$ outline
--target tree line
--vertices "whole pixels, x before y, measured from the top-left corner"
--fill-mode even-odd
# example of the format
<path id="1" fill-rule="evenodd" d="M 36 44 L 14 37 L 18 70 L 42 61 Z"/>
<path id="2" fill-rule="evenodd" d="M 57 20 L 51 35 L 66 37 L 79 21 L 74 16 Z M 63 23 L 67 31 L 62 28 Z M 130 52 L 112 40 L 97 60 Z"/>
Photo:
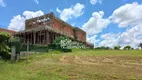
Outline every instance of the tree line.
<path id="1" fill-rule="evenodd" d="M 109 47 L 105 47 L 103 46 L 94 48 L 97 50 L 121 50 L 119 49 L 128 50 L 134 50 L 134 48 L 129 45 L 126 46 L 122 48 L 121 46 L 114 46 L 113 48 Z M 142 51 L 142 43 L 141 43 L 137 46 L 141 48 Z M 138 49 L 138 48 L 137 47 L 137 49 Z"/>

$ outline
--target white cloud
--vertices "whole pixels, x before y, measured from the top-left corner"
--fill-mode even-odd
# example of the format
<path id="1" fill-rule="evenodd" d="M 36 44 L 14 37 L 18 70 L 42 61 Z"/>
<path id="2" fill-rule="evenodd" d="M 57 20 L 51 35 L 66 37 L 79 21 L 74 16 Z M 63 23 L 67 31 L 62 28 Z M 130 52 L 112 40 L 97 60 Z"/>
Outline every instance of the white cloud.
<path id="1" fill-rule="evenodd" d="M 87 22 L 83 25 L 82 29 L 87 32 L 88 35 L 92 35 L 97 34 L 101 32 L 102 32 L 103 29 L 107 27 L 110 22 L 110 20 L 108 19 L 103 19 L 104 13 L 103 11 L 98 11 L 100 12 L 95 12 L 91 15 L 93 16 L 87 21 L 89 22 Z"/>
<path id="2" fill-rule="evenodd" d="M 118 26 L 121 27 L 125 27 L 137 25 L 137 24 L 142 23 L 142 5 L 137 3 L 138 2 L 134 2 L 131 4 L 126 4 L 117 9 L 113 12 L 112 16 L 110 16 L 110 19 L 112 19 L 112 21 L 119 24 Z"/>
<path id="3" fill-rule="evenodd" d="M 77 24 L 75 23 L 70 24 L 73 26 L 74 26 Z"/>
<path id="4" fill-rule="evenodd" d="M 104 18 L 102 22 L 99 21 L 102 19 L 102 18 L 104 14 L 102 13 L 104 12 L 99 13 L 101 12 L 97 13 L 97 15 L 95 15 L 100 17 L 95 18 L 93 17 L 90 18 L 88 22 L 83 25 L 83 29 L 89 34 L 92 35 L 96 35 L 100 32 L 102 32 L 102 28 L 103 29 L 108 26 L 108 25 L 110 22 L 111 21 L 115 23 L 118 23 L 118 27 L 127 27 L 126 30 L 126 31 L 116 34 L 112 33 L 103 34 L 100 36 L 100 40 L 97 46 L 106 46 L 114 48 L 112 47 L 116 46 L 120 46 L 123 47 L 127 45 L 129 45 L 133 47 L 133 48 L 137 48 L 138 46 L 142 41 L 142 13 L 141 15 L 142 9 L 142 5 L 137 3 L 138 2 L 135 2 L 131 4 L 126 4 L 115 10 L 111 16 L 107 19 L 104 20 Z M 106 21 L 106 25 L 105 26 L 101 26 L 104 24 L 105 20 L 107 20 L 108 20 L 108 23 L 107 22 L 107 21 Z M 95 45 L 95 43 L 97 42 L 93 41 Z M 95 37 L 94 40 L 96 40 Z M 90 43 L 92 41 L 91 39 Z M 96 19 L 96 22 L 95 20 Z"/>
<path id="5" fill-rule="evenodd" d="M 8 27 L 9 30 L 20 31 L 25 29 L 25 20 L 31 18 L 43 15 L 45 14 L 43 12 L 39 10 L 39 11 L 34 12 L 30 11 L 27 11 L 23 12 L 23 15 L 18 15 L 13 17 L 13 20 L 12 18 Z"/>
<path id="6" fill-rule="evenodd" d="M 101 35 L 101 39 L 103 39 L 99 44 L 99 46 L 107 46 L 111 47 L 118 46 L 125 47 L 123 46 L 129 45 L 133 47 L 133 48 L 137 48 L 138 46 L 142 41 L 142 23 L 140 24 L 139 24 L 135 26 L 134 26 L 130 29 L 128 29 L 124 32 L 116 34 L 110 33 L 105 34 Z"/>
<path id="7" fill-rule="evenodd" d="M 94 47 L 96 47 L 96 43 L 100 41 L 100 40 L 97 39 L 97 35 L 94 35 L 89 38 L 88 36 L 87 41 L 89 43 L 95 44 L 94 45 Z"/>
<path id="8" fill-rule="evenodd" d="M 35 12 L 29 11 L 24 11 L 23 13 L 23 17 L 24 15 L 26 19 L 32 18 L 43 15 L 45 14 L 40 10 Z"/>
<path id="9" fill-rule="evenodd" d="M 59 11 L 58 6 L 56 10 L 59 14 L 60 12 L 60 18 L 65 21 L 68 21 L 68 19 L 72 19 L 74 16 L 75 18 L 81 16 L 83 13 L 83 9 L 86 7 L 82 4 L 78 3 L 76 5 L 69 7 L 71 8 L 66 8 L 62 10 L 60 10 Z"/>
<path id="10" fill-rule="evenodd" d="M 60 11 L 58 7 L 57 6 L 56 11 L 59 13 L 61 13 L 61 9 Z"/>
<path id="11" fill-rule="evenodd" d="M 11 21 L 8 27 L 9 30 L 19 31 L 20 30 L 24 30 L 25 26 L 25 22 L 24 24 L 25 20 L 25 18 L 23 16 L 20 15 L 14 16 L 13 20 L 12 18 Z"/>
<path id="12" fill-rule="evenodd" d="M 0 0 L 0 6 L 5 7 L 6 7 L 6 2 L 5 4 L 3 0 Z"/>
<path id="13" fill-rule="evenodd" d="M 93 6 L 94 5 L 97 3 L 102 4 L 102 0 L 90 0 L 90 2 Z"/>
<path id="14" fill-rule="evenodd" d="M 39 1 L 38 0 L 34 0 L 35 3 L 38 4 L 39 4 Z"/>
<path id="15" fill-rule="evenodd" d="M 121 27 L 128 27 L 125 32 L 123 32 L 120 34 L 121 33 L 117 34 L 110 33 L 106 34 L 103 34 L 101 37 L 101 39 L 103 39 L 99 44 L 99 46 L 107 46 L 112 47 L 118 45 L 123 47 L 127 45 L 129 45 L 133 47 L 133 48 L 137 48 L 138 46 L 142 41 L 142 13 L 141 15 L 142 9 L 142 5 L 141 5 L 136 2 L 135 2 L 131 4 L 126 4 L 117 9 L 113 12 L 112 16 L 109 17 L 109 19 L 111 19 L 114 23 L 118 23 L 118 26 Z M 132 27 L 129 27 L 130 26 Z"/>
<path id="16" fill-rule="evenodd" d="M 109 47 L 113 48 L 113 47 L 118 45 L 118 36 L 121 34 L 117 33 L 119 34 L 110 33 L 106 33 L 108 34 L 102 34 L 100 37 L 102 40 L 99 44 L 98 46 L 102 47 L 101 46 Z"/>
<path id="17" fill-rule="evenodd" d="M 142 42 L 142 36 L 141 38 L 142 34 L 142 24 L 139 24 L 135 26 L 130 29 L 126 30 L 128 31 L 122 33 L 118 38 L 118 44 L 121 44 L 121 46 L 127 45 L 131 45 L 131 46 L 136 48 L 137 46 L 138 48 L 139 43 Z"/>

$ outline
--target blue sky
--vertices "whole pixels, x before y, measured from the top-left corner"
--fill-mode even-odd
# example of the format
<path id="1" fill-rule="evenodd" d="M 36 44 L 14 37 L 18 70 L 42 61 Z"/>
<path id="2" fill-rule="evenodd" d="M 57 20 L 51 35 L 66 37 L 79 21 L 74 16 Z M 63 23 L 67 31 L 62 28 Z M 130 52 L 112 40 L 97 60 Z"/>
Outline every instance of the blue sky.
<path id="1" fill-rule="evenodd" d="M 133 47 L 137 48 L 138 44 L 142 41 L 142 36 L 141 32 L 142 26 L 141 21 L 142 23 L 142 15 L 140 14 L 142 10 L 142 0 L 0 0 L 0 27 L 4 28 L 18 31 L 20 30 L 24 30 L 24 21 L 27 19 L 45 14 L 46 14 L 52 11 L 59 18 L 60 18 L 65 21 L 74 26 L 79 27 L 87 32 L 87 41 L 94 44 L 96 46 L 94 47 L 101 46 L 107 46 L 112 47 L 118 45 L 123 46 L 130 45 Z"/>

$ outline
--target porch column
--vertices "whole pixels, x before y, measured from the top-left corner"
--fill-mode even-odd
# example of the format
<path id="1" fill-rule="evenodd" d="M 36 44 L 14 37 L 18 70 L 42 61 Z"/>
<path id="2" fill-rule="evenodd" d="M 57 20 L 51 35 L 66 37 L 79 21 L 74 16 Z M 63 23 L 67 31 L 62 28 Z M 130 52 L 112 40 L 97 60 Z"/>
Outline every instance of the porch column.
<path id="1" fill-rule="evenodd" d="M 36 42 L 36 32 L 33 32 L 34 38 L 34 46 Z"/>
<path id="2" fill-rule="evenodd" d="M 44 30 L 44 46 L 46 43 L 46 30 Z"/>
<path id="3" fill-rule="evenodd" d="M 40 46 L 42 44 L 41 35 L 41 30 L 40 33 Z"/>
<path id="4" fill-rule="evenodd" d="M 46 43 L 49 44 L 49 33 L 50 32 L 46 31 Z"/>

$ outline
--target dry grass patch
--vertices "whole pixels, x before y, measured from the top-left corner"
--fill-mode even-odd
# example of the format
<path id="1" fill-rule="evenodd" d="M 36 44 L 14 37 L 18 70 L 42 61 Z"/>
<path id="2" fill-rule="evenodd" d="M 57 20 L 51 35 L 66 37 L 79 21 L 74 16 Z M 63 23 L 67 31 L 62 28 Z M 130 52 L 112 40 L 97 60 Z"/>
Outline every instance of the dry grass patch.
<path id="1" fill-rule="evenodd" d="M 56 51 L 54 54 L 54 51 L 46 54 L 37 54 L 29 56 L 29 57 L 28 61 L 23 61 L 11 64 L 12 63 L 8 62 L 0 61 L 0 80 L 142 80 L 142 52 L 140 51 L 111 51 L 101 50 L 103 51 L 89 50 L 77 50 L 70 53 L 61 53 Z"/>

